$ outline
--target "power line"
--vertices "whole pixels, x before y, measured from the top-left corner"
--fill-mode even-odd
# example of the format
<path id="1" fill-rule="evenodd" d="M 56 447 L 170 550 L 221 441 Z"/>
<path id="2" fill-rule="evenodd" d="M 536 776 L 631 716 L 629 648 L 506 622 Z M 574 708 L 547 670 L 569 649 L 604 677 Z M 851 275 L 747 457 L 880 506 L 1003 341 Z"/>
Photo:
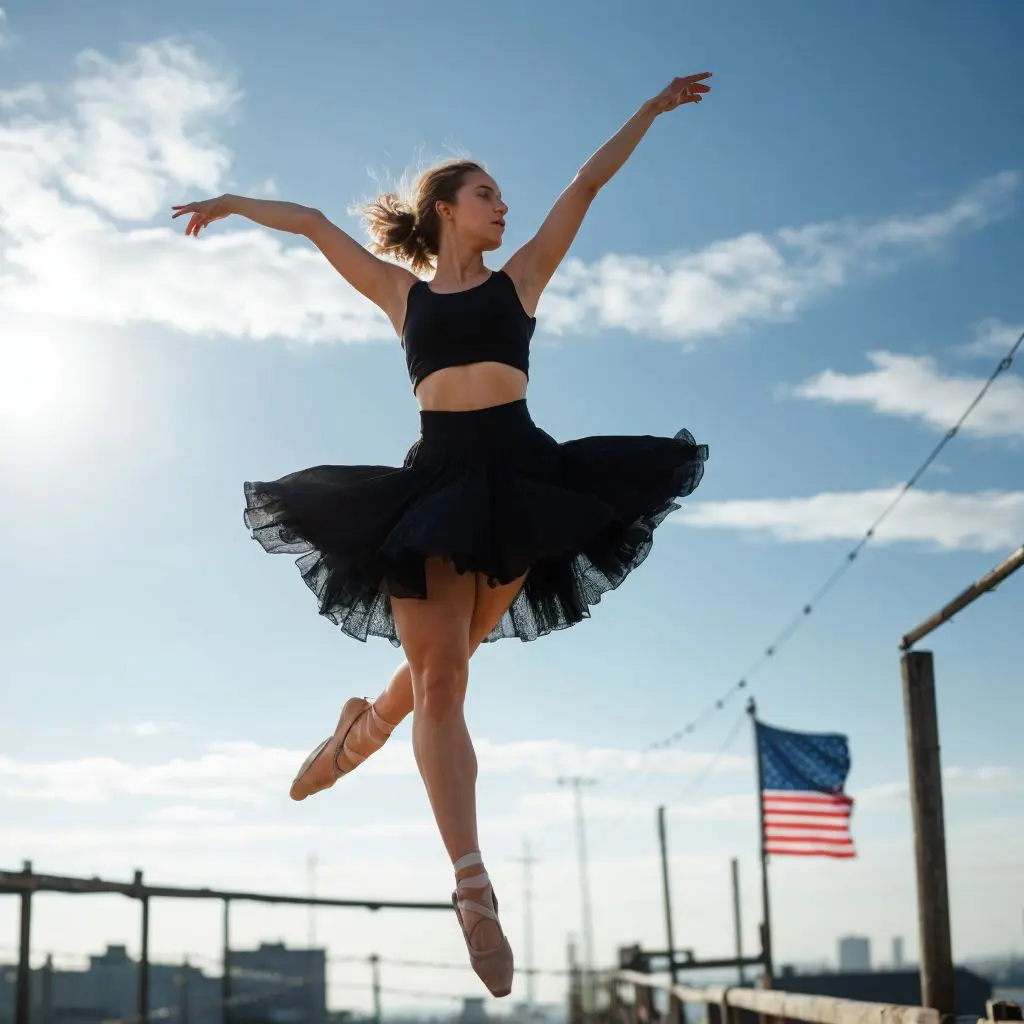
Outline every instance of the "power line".
<path id="1" fill-rule="evenodd" d="M 215 1009 L 227 1006 L 235 1007 L 257 1005 L 308 985 L 318 983 L 319 978 L 303 976 L 290 977 L 278 974 L 272 974 L 282 982 L 279 986 L 253 993 L 235 995 L 226 1000 L 222 999 L 203 1000 L 201 1004 L 205 1009 Z M 465 1000 L 465 996 L 452 993 L 427 991 L 384 986 L 379 989 L 381 994 L 411 998 L 450 1000 L 460 1002 Z M 168 1020 L 182 1017 L 182 1005 L 178 1003 L 148 1008 L 147 1019 Z M 369 982 L 330 982 L 329 988 L 355 991 L 372 992 L 374 985 Z M 142 1018 L 137 1013 L 123 1017 L 106 1018 L 102 1024 L 142 1024 Z"/>
<path id="2" fill-rule="evenodd" d="M 381 957 L 380 964 L 396 967 L 417 968 L 436 970 L 473 970 L 472 965 L 468 962 L 450 962 L 423 960 L 412 960 Z M 557 977 L 566 977 L 570 972 L 565 968 L 532 968 L 533 974 Z M 351 962 L 349 958 L 337 958 L 331 957 L 328 962 Z M 362 962 L 367 958 L 361 957 Z"/>
<path id="3" fill-rule="evenodd" d="M 935 460 L 948 443 L 957 435 L 968 417 L 983 399 L 998 376 L 1010 369 L 1013 359 L 1024 340 L 1023 332 L 1008 353 L 998 364 L 964 412 L 909 478 L 896 496 L 870 526 L 858 542 L 846 555 L 840 564 L 771 643 L 761 653 L 737 682 L 727 689 L 694 719 L 668 736 L 643 748 L 643 753 L 670 747 L 691 735 L 708 719 L 724 708 L 735 695 L 748 687 L 750 677 L 775 656 L 781 648 L 809 617 L 817 605 L 848 571 L 862 550 L 875 535 L 878 528 L 889 516 Z"/>
<path id="4" fill-rule="evenodd" d="M 378 961 L 383 965 L 395 967 L 446 970 L 474 970 L 469 961 L 459 962 L 407 959 L 381 956 Z M 197 952 L 182 953 L 182 963 L 159 959 L 151 961 L 151 967 L 165 967 L 169 969 L 180 969 L 187 966 L 196 971 L 202 971 L 196 964 L 204 961 L 219 968 L 221 961 L 219 957 Z M 369 954 L 335 954 L 324 957 L 328 965 L 365 965 L 369 963 Z M 279 972 L 254 970 L 232 965 L 231 970 L 232 977 L 270 979 L 286 977 Z M 66 951 L 46 950 L 47 955 L 80 962 L 88 960 L 90 954 Z M 555 977 L 565 977 L 571 972 L 566 968 L 533 967 L 533 974 Z M 16 953 L 19 947 L 7 944 L 0 944 L 0 951 Z M 211 974 L 204 977 L 214 978 L 218 975 Z M 0 962 L 0 967 L 9 966 Z M 32 970 L 42 970 L 41 966 Z"/>
<path id="5" fill-rule="evenodd" d="M 722 757 L 735 741 L 747 719 L 747 713 L 745 709 L 739 717 L 727 736 L 714 755 L 708 762 L 703 769 L 691 782 L 683 794 L 670 804 L 665 805 L 669 807 L 676 806 L 686 801 L 701 787 L 717 766 Z"/>
<path id="6" fill-rule="evenodd" d="M 726 690 L 689 722 L 668 736 L 641 749 L 641 757 L 667 750 L 696 733 L 706 722 L 714 718 L 737 693 L 749 688 L 749 678 L 777 653 L 807 619 L 818 604 L 845 574 L 881 524 L 893 511 L 906 494 L 918 481 L 944 448 L 958 433 L 963 424 L 985 396 L 997 377 L 1010 369 L 1014 358 L 1024 341 L 1022 332 L 1005 357 L 998 364 L 960 417 L 909 478 L 897 495 L 875 520 L 857 544 L 848 552 L 843 561 L 802 608 L 752 664 L 738 681 Z M 652 769 L 642 767 L 631 775 L 625 789 L 628 795 L 636 797 L 645 784 L 654 774 Z M 696 787 L 704 782 L 710 773 L 706 768 L 687 790 L 687 799 Z"/>

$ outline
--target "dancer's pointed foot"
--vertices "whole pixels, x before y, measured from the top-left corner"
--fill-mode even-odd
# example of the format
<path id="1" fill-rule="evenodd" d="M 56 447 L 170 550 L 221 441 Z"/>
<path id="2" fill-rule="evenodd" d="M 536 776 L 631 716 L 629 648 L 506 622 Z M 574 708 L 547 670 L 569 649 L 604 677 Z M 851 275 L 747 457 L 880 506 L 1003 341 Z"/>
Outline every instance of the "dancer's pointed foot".
<path id="1" fill-rule="evenodd" d="M 504 997 L 511 993 L 514 970 L 514 956 L 497 917 L 498 904 L 479 853 L 474 851 L 455 862 L 456 888 L 452 900 L 469 951 L 471 966 L 494 997 Z"/>
<path id="2" fill-rule="evenodd" d="M 297 802 L 329 788 L 342 776 L 352 771 L 386 742 L 395 726 L 381 719 L 370 700 L 356 697 L 346 701 L 333 736 L 322 742 L 304 761 L 291 786 L 290 797 Z"/>

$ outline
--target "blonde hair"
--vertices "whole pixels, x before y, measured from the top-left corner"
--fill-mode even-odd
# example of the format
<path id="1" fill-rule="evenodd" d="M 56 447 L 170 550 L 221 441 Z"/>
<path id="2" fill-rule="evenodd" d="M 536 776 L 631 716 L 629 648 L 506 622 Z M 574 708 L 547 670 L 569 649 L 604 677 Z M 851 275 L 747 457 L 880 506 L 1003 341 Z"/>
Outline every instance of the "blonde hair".
<path id="1" fill-rule="evenodd" d="M 364 222 L 371 236 L 370 248 L 375 253 L 410 265 L 413 272 L 419 274 L 434 267 L 440 244 L 440 220 L 436 208 L 437 202 L 453 202 L 467 174 L 485 170 L 478 163 L 462 159 L 454 159 L 435 165 L 418 177 L 408 199 L 394 192 L 382 193 L 362 210 Z"/>

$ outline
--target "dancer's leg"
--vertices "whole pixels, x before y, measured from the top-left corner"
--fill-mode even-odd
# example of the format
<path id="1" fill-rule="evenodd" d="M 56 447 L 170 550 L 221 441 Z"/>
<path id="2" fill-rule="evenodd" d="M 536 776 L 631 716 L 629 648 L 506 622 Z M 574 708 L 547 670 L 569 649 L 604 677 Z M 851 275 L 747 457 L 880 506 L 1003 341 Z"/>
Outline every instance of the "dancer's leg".
<path id="1" fill-rule="evenodd" d="M 412 679 L 409 663 L 405 661 L 398 667 L 384 691 L 372 703 L 372 710 L 365 710 L 353 722 L 351 718 L 341 717 L 329 742 L 323 745 L 315 758 L 302 769 L 292 787 L 293 799 L 303 799 L 329 788 L 337 781 L 339 770 L 347 773 L 382 747 L 395 727 L 411 713 L 414 705 Z M 470 658 L 494 628 L 522 587 L 525 577 L 506 586 L 492 588 L 480 577 L 475 584 L 476 599 L 469 627 L 468 653 Z M 467 588 L 473 577 L 467 575 Z"/>
<path id="2" fill-rule="evenodd" d="M 521 588 L 524 578 L 507 586 L 492 588 L 479 578 L 477 584 L 477 598 L 469 631 L 469 657 L 471 658 L 497 624 Z M 396 670 L 386 687 L 373 702 L 374 709 L 382 720 L 394 728 L 413 711 L 414 705 L 411 670 L 408 661 L 404 661 Z M 379 731 L 374 729 L 368 715 L 353 728 L 346 742 L 346 748 L 364 759 L 380 748 Z"/>
<path id="3" fill-rule="evenodd" d="M 464 716 L 464 702 L 468 681 L 470 630 L 473 620 L 496 622 L 518 591 L 520 583 L 492 589 L 470 575 L 459 576 L 452 568 L 433 558 L 427 565 L 429 598 L 393 600 L 392 605 L 410 667 L 414 695 L 413 748 L 443 842 L 453 863 L 479 850 L 476 808 L 477 761 Z M 498 923 L 464 910 L 463 919 L 473 950 L 492 949 L 502 940 Z M 490 887 L 475 887 L 468 898 L 487 906 L 490 900 Z M 457 872 L 457 881 L 486 872 L 482 864 L 477 863 Z"/>

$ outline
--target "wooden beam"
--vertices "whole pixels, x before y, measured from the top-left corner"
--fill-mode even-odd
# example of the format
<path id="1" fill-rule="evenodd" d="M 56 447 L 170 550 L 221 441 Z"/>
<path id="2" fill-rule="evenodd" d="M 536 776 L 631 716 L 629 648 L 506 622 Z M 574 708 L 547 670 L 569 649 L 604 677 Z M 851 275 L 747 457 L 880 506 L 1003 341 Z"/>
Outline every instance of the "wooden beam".
<path id="1" fill-rule="evenodd" d="M 923 1007 L 875 1003 L 762 989 L 721 987 L 695 988 L 670 983 L 636 971 L 622 970 L 612 974 L 617 981 L 648 989 L 661 988 L 684 1003 L 725 1006 L 731 1009 L 741 1009 L 765 1016 L 800 1021 L 810 1024 L 942 1024 L 942 1015 L 936 1010 Z"/>
<path id="2" fill-rule="evenodd" d="M 914 644 L 944 623 L 979 597 L 993 589 L 1024 564 L 1024 545 L 1023 545 L 1003 562 L 970 586 L 943 608 L 902 638 L 898 648 L 905 651 L 909 650 Z"/>
<path id="3" fill-rule="evenodd" d="M 936 1010 L 928 1008 L 875 1003 L 769 990 L 733 989 L 726 994 L 730 1006 L 785 1020 L 797 1020 L 814 1024 L 941 1024 L 941 1014 Z"/>

